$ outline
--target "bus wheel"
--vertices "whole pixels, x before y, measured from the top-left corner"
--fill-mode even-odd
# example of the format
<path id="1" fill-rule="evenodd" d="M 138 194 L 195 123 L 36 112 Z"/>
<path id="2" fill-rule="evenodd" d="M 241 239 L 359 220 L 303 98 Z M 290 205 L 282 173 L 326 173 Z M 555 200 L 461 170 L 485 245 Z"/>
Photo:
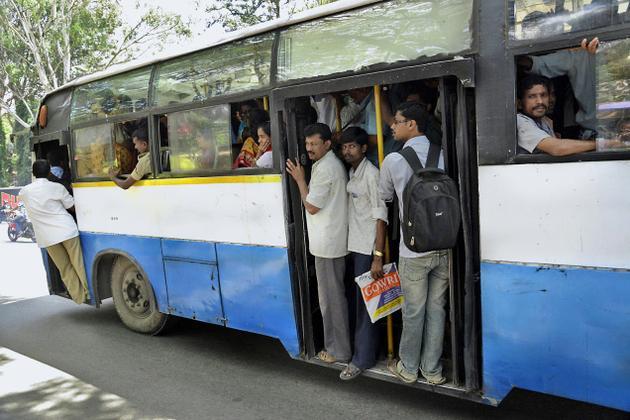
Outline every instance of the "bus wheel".
<path id="1" fill-rule="evenodd" d="M 146 334 L 158 334 L 165 326 L 169 315 L 158 312 L 155 295 L 149 282 L 134 263 L 123 257 L 117 257 L 112 269 L 111 288 L 114 305 L 119 317 L 125 326 L 134 331 Z"/>

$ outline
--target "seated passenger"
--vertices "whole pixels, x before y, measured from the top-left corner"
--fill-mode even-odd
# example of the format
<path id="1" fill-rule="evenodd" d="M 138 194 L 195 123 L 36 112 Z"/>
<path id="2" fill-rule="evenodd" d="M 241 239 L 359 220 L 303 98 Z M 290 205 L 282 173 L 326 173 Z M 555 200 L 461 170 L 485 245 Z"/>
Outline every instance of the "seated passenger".
<path id="1" fill-rule="evenodd" d="M 568 49 L 541 56 L 527 56 L 519 57 L 518 64 L 524 71 L 546 77 L 568 76 L 579 108 L 575 116 L 575 121 L 582 129 L 580 139 L 595 139 L 597 127 L 596 104 L 596 61 L 595 54 L 599 44 L 598 37 L 588 42 L 584 39 L 579 48 Z"/>
<path id="2" fill-rule="evenodd" d="M 257 129 L 258 141 L 258 152 L 256 158 L 256 167 L 263 168 L 273 168 L 273 162 L 271 138 L 270 122 L 266 122 L 259 125 Z"/>
<path id="3" fill-rule="evenodd" d="M 251 100 L 240 103 L 237 111 L 236 112 L 235 117 L 237 124 L 234 131 L 232 144 L 242 144 L 247 137 L 248 136 L 243 137 L 243 133 L 247 128 L 247 116 L 251 110 L 259 108 L 257 100 Z"/>
<path id="4" fill-rule="evenodd" d="M 134 146 L 138 153 L 138 161 L 132 173 L 125 179 L 118 178 L 118 176 L 120 169 L 112 168 L 109 172 L 110 179 L 118 186 L 123 189 L 127 189 L 132 186 L 135 182 L 140 180 L 145 176 L 151 173 L 151 159 L 149 151 L 149 143 L 146 129 L 141 128 L 134 131 L 132 135 L 132 139 Z"/>
<path id="5" fill-rule="evenodd" d="M 256 158 L 258 154 L 258 136 L 256 132 L 249 134 L 249 130 L 244 130 L 244 133 L 248 133 L 248 137 L 244 140 L 243 145 L 238 155 L 233 164 L 233 169 L 240 168 L 256 167 Z M 257 127 L 263 123 L 269 121 L 269 116 L 267 112 L 261 109 L 254 109 L 249 111 L 246 120 L 247 127 Z"/>
<path id="6" fill-rule="evenodd" d="M 549 79 L 534 74 L 526 77 L 520 82 L 518 92 L 518 106 L 519 112 L 517 116 L 518 146 L 528 153 L 543 152 L 555 156 L 563 156 L 595 150 L 595 140 L 587 140 L 562 139 L 555 136 L 553 129 L 546 120 L 546 116 L 549 105 Z"/>

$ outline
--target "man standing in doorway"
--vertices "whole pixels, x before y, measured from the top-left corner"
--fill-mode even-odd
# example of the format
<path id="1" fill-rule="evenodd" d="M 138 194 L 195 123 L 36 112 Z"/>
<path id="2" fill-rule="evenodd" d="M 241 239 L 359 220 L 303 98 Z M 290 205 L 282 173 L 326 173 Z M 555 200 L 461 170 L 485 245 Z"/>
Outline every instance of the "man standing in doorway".
<path id="1" fill-rule="evenodd" d="M 417 382 L 418 369 L 429 384 L 443 384 L 446 380 L 442 374 L 441 358 L 444 334 L 446 294 L 449 282 L 448 256 L 447 251 L 434 251 L 423 253 L 412 252 L 404 244 L 401 226 L 399 253 L 399 274 L 404 300 L 402 308 L 403 327 L 399 350 L 400 361 L 394 360 L 388 364 L 389 370 L 406 383 Z M 422 164 L 426 166 L 430 143 L 424 132 L 426 128 L 429 116 L 419 103 L 406 102 L 399 105 L 391 125 L 395 140 L 405 143 L 403 148 L 412 147 Z M 384 159 L 380 174 L 379 191 L 381 199 L 387 202 L 392 200 L 395 194 L 399 202 L 399 218 L 403 221 L 403 191 L 413 172 L 403 156 L 399 153 L 391 153 Z M 374 250 L 383 251 L 385 244 L 385 222 L 380 220 Z M 375 278 L 382 276 L 382 259 L 375 256 L 371 271 Z M 443 156 L 441 151 L 438 167 L 444 169 Z"/>
<path id="2" fill-rule="evenodd" d="M 310 184 L 306 183 L 304 169 L 296 159 L 295 163 L 288 159 L 286 163 L 286 170 L 293 177 L 299 189 L 302 202 L 306 210 L 306 216 L 309 239 L 309 250 L 315 258 L 315 267 L 318 286 L 319 303 L 323 319 L 325 349 L 319 352 L 318 358 L 327 363 L 346 362 L 351 356 L 349 333 L 348 308 L 344 285 L 345 257 L 348 253 L 347 249 L 348 220 L 347 213 L 346 172 L 344 166 L 331 149 L 331 132 L 328 126 L 322 123 L 315 123 L 304 128 L 306 150 L 310 159 L 314 162 L 312 169 Z"/>
<path id="3" fill-rule="evenodd" d="M 354 278 L 370 271 L 373 255 L 383 257 L 382 252 L 374 248 L 377 225 L 377 221 L 387 222 L 387 209 L 383 200 L 379 198 L 378 188 L 379 178 L 379 171 L 366 157 L 368 145 L 368 134 L 364 129 L 357 127 L 349 127 L 343 131 L 340 141 L 344 160 L 351 165 L 347 187 L 348 197 L 348 249 L 351 253 L 354 269 Z M 340 379 L 349 380 L 358 376 L 362 371 L 375 366 L 378 347 L 378 326 L 372 323 L 361 293 L 360 287 L 356 286 L 355 312 L 356 326 L 354 337 L 354 350 L 352 360 L 340 374 Z"/>
<path id="4" fill-rule="evenodd" d="M 87 280 L 77 225 L 68 211 L 74 212 L 74 200 L 63 185 L 49 181 L 50 167 L 48 162 L 42 159 L 34 161 L 32 169 L 36 180 L 20 190 L 19 198 L 24 204 L 33 226 L 39 247 L 45 249 L 59 270 L 63 281 L 73 301 L 79 304 L 90 301 Z"/>
<path id="5" fill-rule="evenodd" d="M 149 151 L 149 144 L 146 128 L 137 128 L 132 134 L 132 139 L 134 146 L 138 153 L 138 161 L 132 173 L 124 180 L 118 178 L 118 170 L 114 169 L 110 170 L 109 174 L 110 178 L 116 185 L 125 190 L 132 186 L 135 182 L 140 180 L 145 176 L 151 173 L 151 157 Z"/>

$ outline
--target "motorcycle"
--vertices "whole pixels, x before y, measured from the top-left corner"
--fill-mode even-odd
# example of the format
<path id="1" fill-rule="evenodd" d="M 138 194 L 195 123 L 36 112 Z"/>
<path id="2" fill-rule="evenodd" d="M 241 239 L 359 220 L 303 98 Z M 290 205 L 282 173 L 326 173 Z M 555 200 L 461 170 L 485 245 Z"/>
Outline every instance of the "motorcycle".
<path id="1" fill-rule="evenodd" d="M 16 242 L 19 237 L 30 238 L 32 242 L 36 242 L 36 238 L 32 224 L 23 211 L 15 210 L 10 217 L 9 215 L 8 224 L 8 228 L 7 233 L 9 238 L 11 242 Z"/>

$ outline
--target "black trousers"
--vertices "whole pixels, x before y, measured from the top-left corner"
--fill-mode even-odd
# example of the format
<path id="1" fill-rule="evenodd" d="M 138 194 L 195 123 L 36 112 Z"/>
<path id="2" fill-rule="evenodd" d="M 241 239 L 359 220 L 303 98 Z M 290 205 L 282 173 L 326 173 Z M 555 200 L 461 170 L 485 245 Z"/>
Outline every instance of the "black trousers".
<path id="1" fill-rule="evenodd" d="M 355 310 L 356 324 L 354 342 L 354 351 L 352 359 L 352 364 L 363 370 L 375 366 L 378 349 L 379 330 L 376 324 L 372 324 L 359 288 L 355 282 L 356 293 Z M 352 253 L 354 268 L 354 276 L 356 277 L 370 270 L 372 261 L 372 256 L 368 255 Z"/>

